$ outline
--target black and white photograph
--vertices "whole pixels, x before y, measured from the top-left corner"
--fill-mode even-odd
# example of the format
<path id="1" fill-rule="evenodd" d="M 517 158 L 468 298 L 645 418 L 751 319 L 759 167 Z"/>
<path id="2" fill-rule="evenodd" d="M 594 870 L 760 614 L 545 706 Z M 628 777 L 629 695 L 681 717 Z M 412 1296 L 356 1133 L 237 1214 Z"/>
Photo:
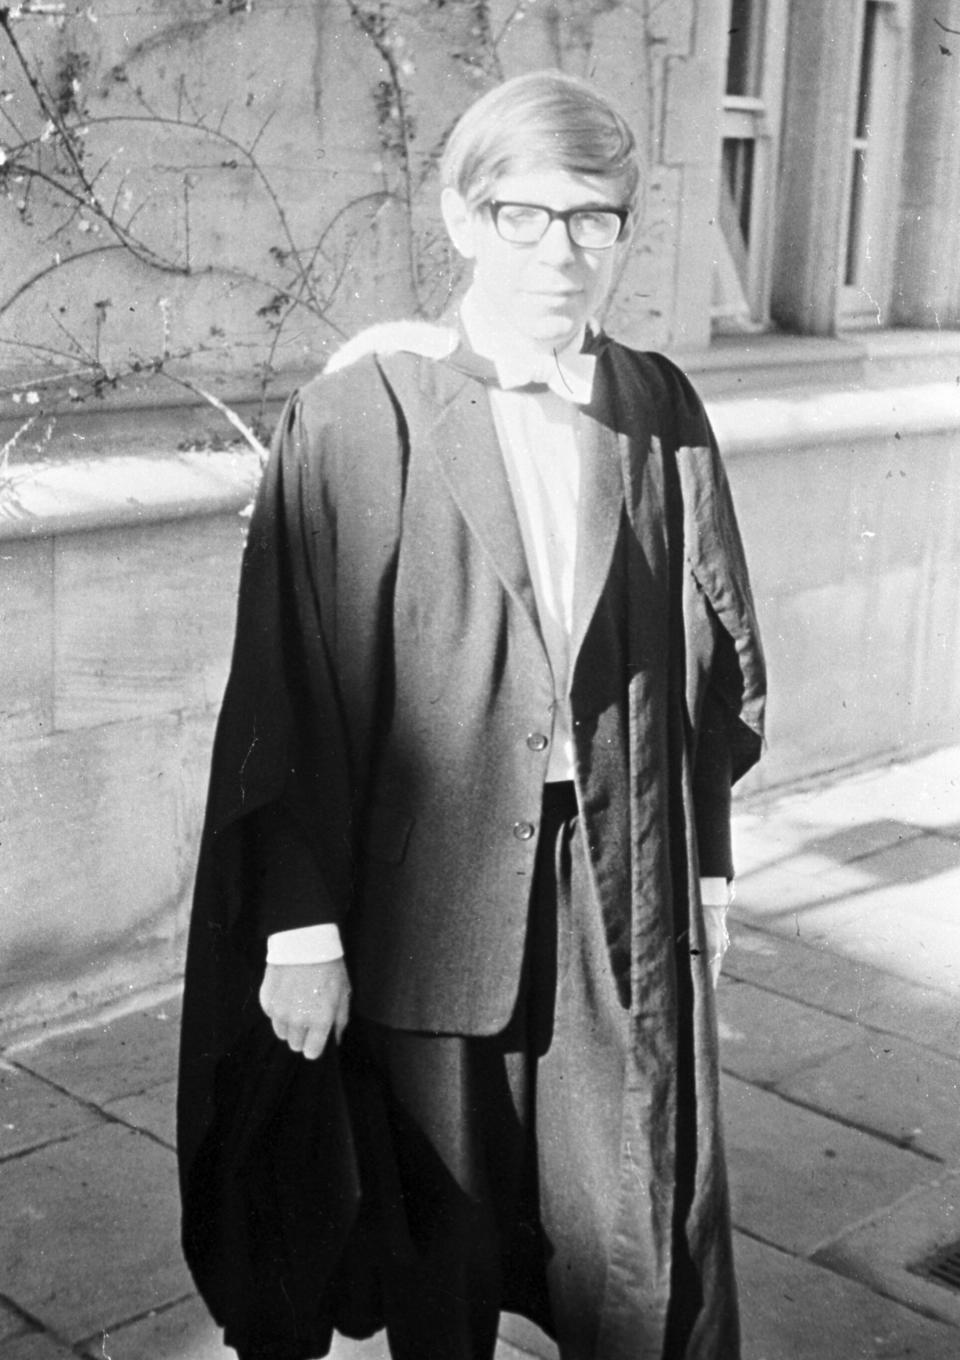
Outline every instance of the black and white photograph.
<path id="1" fill-rule="evenodd" d="M 960 1353 L 960 0 L 25 0 L 0 9 L 0 1360 L 955 1360 Z"/>

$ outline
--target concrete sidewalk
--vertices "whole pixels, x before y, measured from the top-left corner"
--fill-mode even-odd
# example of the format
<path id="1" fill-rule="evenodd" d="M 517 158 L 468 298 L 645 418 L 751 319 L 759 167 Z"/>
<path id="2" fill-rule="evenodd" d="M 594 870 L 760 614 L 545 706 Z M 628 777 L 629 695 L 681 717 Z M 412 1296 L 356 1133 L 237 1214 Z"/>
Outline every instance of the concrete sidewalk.
<path id="1" fill-rule="evenodd" d="M 733 945 L 720 991 L 726 1118 L 747 1360 L 867 1360 L 875 1357 L 955 1360 L 960 1353 L 960 1260 L 954 1288 L 921 1273 L 934 1251 L 960 1241 L 960 752 L 960 747 L 903 764 L 833 779 L 813 788 L 753 798 L 735 816 L 739 886 Z M 129 1014 L 104 1015 L 69 1032 L 10 1046 L 0 1068 L 0 1360 L 225 1360 L 228 1355 L 198 1301 L 179 1255 L 173 1143 L 177 1000 L 170 996 Z M 387 1351 L 377 1337 L 364 1345 L 337 1343 L 334 1360 L 383 1360 Z M 504 1342 L 501 1360 L 521 1354 Z"/>

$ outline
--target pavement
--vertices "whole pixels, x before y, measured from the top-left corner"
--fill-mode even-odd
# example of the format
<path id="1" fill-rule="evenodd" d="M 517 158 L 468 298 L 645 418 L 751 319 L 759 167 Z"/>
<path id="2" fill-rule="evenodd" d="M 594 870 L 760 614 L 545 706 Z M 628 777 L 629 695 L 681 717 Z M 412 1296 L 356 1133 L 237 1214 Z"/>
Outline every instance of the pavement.
<path id="1" fill-rule="evenodd" d="M 811 786 L 753 796 L 737 805 L 735 822 L 738 893 L 730 952 L 720 988 L 724 1101 L 746 1360 L 956 1360 L 960 1355 L 960 752 L 960 746 L 902 763 L 831 777 Z M 0 1054 L 0 1360 L 225 1360 L 229 1357 L 194 1291 L 179 1255 L 173 1117 L 178 998 L 170 993 L 136 1009 L 101 1013 L 59 1033 L 23 1036 Z M 527 1327 L 507 1324 L 497 1360 L 550 1352 Z M 336 1342 L 333 1360 L 387 1360 L 382 1336 L 364 1343 Z M 953 1284 L 932 1276 L 929 1262 L 945 1249 Z"/>

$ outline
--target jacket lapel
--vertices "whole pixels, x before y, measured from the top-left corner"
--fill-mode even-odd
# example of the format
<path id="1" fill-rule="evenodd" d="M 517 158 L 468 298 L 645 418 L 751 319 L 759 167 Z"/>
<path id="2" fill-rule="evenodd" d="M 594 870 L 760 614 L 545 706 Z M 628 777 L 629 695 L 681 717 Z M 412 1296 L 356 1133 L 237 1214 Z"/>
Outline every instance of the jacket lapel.
<path id="1" fill-rule="evenodd" d="M 434 452 L 449 490 L 469 527 L 482 546 L 508 593 L 521 605 L 537 626 L 537 610 L 515 508 L 484 385 L 442 364 L 428 365 L 430 389 L 426 395 L 435 405 L 436 414 L 431 434 Z"/>
<path id="2" fill-rule="evenodd" d="M 570 675 L 572 679 L 579 652 L 609 576 L 624 505 L 620 447 L 621 437 L 606 425 L 585 412 L 581 415 L 579 437 L 582 472 L 578 521 L 573 628 Z"/>
<path id="3" fill-rule="evenodd" d="M 642 658 L 655 659 L 665 644 L 666 604 L 670 586 L 670 570 L 667 537 L 668 506 L 661 438 L 651 418 L 657 406 L 646 389 L 638 380 L 633 365 L 624 373 L 616 360 L 623 352 L 611 344 L 598 362 L 598 384 L 595 406 L 591 408 L 606 432 L 614 432 L 619 457 L 625 509 L 633 543 L 630 587 L 632 607 L 643 621 L 643 630 L 631 634 L 631 647 L 639 648 Z"/>

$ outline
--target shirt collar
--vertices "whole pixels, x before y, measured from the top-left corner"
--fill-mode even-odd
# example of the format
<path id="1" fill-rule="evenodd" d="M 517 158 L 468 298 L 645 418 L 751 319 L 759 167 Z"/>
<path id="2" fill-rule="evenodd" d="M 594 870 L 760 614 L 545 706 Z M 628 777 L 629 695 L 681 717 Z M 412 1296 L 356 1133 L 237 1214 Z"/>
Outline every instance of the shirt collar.
<path id="1" fill-rule="evenodd" d="M 585 332 L 584 328 L 561 350 L 545 354 L 532 346 L 520 335 L 492 313 L 476 287 L 471 287 L 463 299 L 460 315 L 464 330 L 473 350 L 494 364 L 500 386 L 508 390 L 535 384 L 545 385 L 563 400 L 586 406 L 591 400 L 596 357 L 581 353 Z"/>

